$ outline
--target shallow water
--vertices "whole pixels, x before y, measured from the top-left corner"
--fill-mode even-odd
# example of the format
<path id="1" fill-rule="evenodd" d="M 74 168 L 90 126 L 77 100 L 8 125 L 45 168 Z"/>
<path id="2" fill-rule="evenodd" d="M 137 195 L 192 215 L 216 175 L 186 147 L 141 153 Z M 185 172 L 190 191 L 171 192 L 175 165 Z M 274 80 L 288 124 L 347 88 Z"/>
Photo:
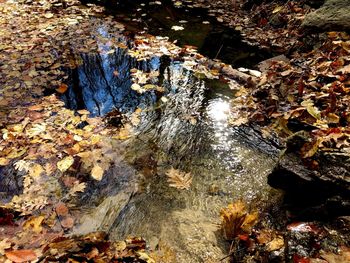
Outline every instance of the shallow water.
<path id="1" fill-rule="evenodd" d="M 124 49 L 109 50 L 105 45 L 106 53 L 81 55 L 82 65 L 72 72 L 71 82 L 69 90 L 62 98 L 68 107 L 75 109 L 87 108 L 93 115 L 105 115 L 114 110 L 119 111 L 131 119 L 136 109 L 141 109 L 139 116 L 139 124 L 134 127 L 131 138 L 120 142 L 115 146 L 118 157 L 114 166 L 104 177 L 102 181 L 91 185 L 82 200 L 82 211 L 80 225 L 73 230 L 75 234 L 85 233 L 97 230 L 103 230 L 109 232 L 112 239 L 122 239 L 131 235 L 144 237 L 151 248 L 160 254 L 170 250 L 175 257 L 169 262 L 215 262 L 224 257 L 228 251 L 227 244 L 223 239 L 219 229 L 220 220 L 219 215 L 220 209 L 237 200 L 244 200 L 250 205 L 261 210 L 274 202 L 273 193 L 267 183 L 267 176 L 275 162 L 269 155 L 258 149 L 270 150 L 268 145 L 262 145 L 254 131 L 246 127 L 246 133 L 229 125 L 231 103 L 234 93 L 223 79 L 204 79 L 197 74 L 184 68 L 183 62 L 165 57 L 156 57 L 140 62 L 129 56 Z M 140 94 L 131 88 L 131 69 L 137 69 L 145 72 L 156 71 L 160 74 L 151 78 L 151 83 L 163 87 L 165 92 L 151 90 Z M 181 190 L 168 186 L 166 172 L 172 167 L 191 174 L 193 178 L 192 184 L 189 190 Z M 102 27 L 98 30 L 103 37 L 108 37 L 107 30 Z M 120 40 L 128 44 L 128 39 L 121 35 Z"/>

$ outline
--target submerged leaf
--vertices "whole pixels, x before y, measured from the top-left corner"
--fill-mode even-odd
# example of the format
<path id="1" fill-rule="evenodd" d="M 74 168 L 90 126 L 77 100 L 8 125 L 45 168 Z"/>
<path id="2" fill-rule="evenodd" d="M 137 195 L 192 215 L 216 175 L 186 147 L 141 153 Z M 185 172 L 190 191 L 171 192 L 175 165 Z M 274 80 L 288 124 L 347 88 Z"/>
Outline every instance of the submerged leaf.
<path id="1" fill-rule="evenodd" d="M 180 189 L 184 189 L 188 190 L 190 187 L 192 182 L 192 178 L 191 173 L 186 173 L 176 169 L 172 168 L 166 172 L 166 174 L 168 177 L 169 186 Z"/>

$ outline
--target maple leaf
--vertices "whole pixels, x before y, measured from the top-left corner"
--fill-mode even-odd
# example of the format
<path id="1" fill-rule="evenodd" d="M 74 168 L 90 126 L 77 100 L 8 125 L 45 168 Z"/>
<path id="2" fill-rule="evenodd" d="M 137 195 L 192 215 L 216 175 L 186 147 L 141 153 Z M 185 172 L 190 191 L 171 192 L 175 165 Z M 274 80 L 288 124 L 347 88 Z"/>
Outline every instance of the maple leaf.
<path id="1" fill-rule="evenodd" d="M 192 182 L 192 178 L 191 173 L 188 173 L 182 172 L 179 170 L 172 168 L 166 172 L 166 174 L 168 177 L 169 186 L 179 189 L 184 189 L 189 190 L 190 187 Z"/>
<path id="2" fill-rule="evenodd" d="M 223 208 L 220 212 L 222 223 L 222 228 L 224 233 L 224 237 L 228 240 L 232 240 L 240 234 L 249 233 L 254 225 L 256 224 L 258 217 L 258 213 L 256 212 L 252 213 L 248 213 L 244 203 L 240 201 L 230 204 L 229 204 L 227 208 Z"/>

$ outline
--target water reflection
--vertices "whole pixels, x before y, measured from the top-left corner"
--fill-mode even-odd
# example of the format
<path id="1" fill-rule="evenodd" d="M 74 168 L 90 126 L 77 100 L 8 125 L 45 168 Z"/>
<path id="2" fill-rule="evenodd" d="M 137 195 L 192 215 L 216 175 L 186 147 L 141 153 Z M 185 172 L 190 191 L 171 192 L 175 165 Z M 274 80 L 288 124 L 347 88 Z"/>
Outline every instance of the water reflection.
<path id="1" fill-rule="evenodd" d="M 155 57 L 148 61 L 139 62 L 129 56 L 121 48 L 110 52 L 107 46 L 105 54 L 87 55 L 82 56 L 84 63 L 77 71 L 76 86 L 71 85 L 70 96 L 65 98 L 68 104 L 77 107 L 85 107 L 96 115 L 102 115 L 114 108 L 130 115 L 136 108 L 142 108 L 140 124 L 135 128 L 136 135 L 125 144 L 125 158 L 129 164 L 135 168 L 140 176 L 137 194 L 130 199 L 121 211 L 113 212 L 114 219 L 99 218 L 101 222 L 109 222 L 109 226 L 102 226 L 109 229 L 112 237 L 119 239 L 129 235 L 143 236 L 149 240 L 163 241 L 177 251 L 179 262 L 196 262 L 223 257 L 226 250 L 221 236 L 216 235 L 217 227 L 212 223 L 217 223 L 219 210 L 235 199 L 244 199 L 248 201 L 255 199 L 268 200 L 268 188 L 265 176 L 272 165 L 265 155 L 250 149 L 240 143 L 234 130 L 228 124 L 231 93 L 226 84 L 220 81 L 210 81 L 197 78 L 192 72 L 185 69 L 179 61 Z M 130 88 L 132 82 L 130 71 L 133 67 L 144 71 L 159 70 L 160 74 L 157 78 L 152 79 L 152 83 L 163 87 L 165 91 L 161 94 L 151 90 L 140 94 Z M 190 191 L 182 191 L 169 187 L 164 173 L 171 167 L 193 174 L 193 182 Z M 116 201 L 110 200 L 101 203 L 104 210 L 108 204 L 115 206 L 118 200 L 128 200 L 116 193 Z M 166 102 L 159 100 L 163 96 L 168 97 Z M 101 212 L 95 213 L 91 207 L 93 215 L 101 216 Z M 78 106 L 77 97 L 84 102 Z M 112 74 L 117 69 L 118 75 Z"/>

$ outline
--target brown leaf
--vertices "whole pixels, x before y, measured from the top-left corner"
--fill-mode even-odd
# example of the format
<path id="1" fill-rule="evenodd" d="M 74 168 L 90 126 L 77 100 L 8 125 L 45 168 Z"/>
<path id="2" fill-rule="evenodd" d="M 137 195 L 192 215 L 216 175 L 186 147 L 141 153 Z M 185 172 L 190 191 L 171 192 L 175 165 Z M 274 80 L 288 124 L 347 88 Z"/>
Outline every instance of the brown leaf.
<path id="1" fill-rule="evenodd" d="M 69 217 L 64 218 L 61 222 L 62 227 L 67 228 L 72 228 L 74 225 L 74 221 L 75 221 L 73 217 L 67 216 Z"/>
<path id="2" fill-rule="evenodd" d="M 321 252 L 321 256 L 322 258 L 327 260 L 328 262 L 329 263 L 346 263 L 350 262 L 350 248 L 344 247 L 343 246 L 339 254 L 329 253 L 323 251 Z"/>
<path id="3" fill-rule="evenodd" d="M 187 191 L 190 187 L 192 182 L 192 177 L 190 173 L 180 172 L 182 171 L 172 168 L 166 172 L 166 174 L 168 177 L 169 186 L 174 187 L 180 189 L 187 189 Z"/>
<path id="4" fill-rule="evenodd" d="M 66 205 L 62 202 L 59 202 L 56 206 L 55 208 L 56 210 L 57 215 L 61 216 L 65 216 L 68 215 L 69 210 L 68 209 Z"/>
<path id="5" fill-rule="evenodd" d="M 30 250 L 12 250 L 14 251 L 9 251 L 5 252 L 6 257 L 10 260 L 17 263 L 23 262 L 32 261 L 37 259 L 37 256 L 34 251 Z"/>
<path id="6" fill-rule="evenodd" d="M 239 234 L 250 233 L 253 226 L 256 224 L 258 216 L 257 212 L 252 213 L 248 213 L 244 203 L 240 201 L 230 204 L 229 204 L 227 208 L 223 208 L 220 212 L 222 223 L 222 228 L 224 233 L 224 237 L 228 240 L 232 240 L 238 236 Z"/>

